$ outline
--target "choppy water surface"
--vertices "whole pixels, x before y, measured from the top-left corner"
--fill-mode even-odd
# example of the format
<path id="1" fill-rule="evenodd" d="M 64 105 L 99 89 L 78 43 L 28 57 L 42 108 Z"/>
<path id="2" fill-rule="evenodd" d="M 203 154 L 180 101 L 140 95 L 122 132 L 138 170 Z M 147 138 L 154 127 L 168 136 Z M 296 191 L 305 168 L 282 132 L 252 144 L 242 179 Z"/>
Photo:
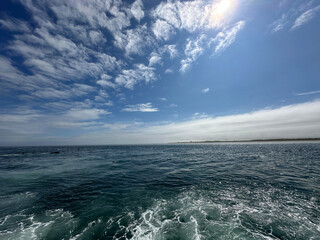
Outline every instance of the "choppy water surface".
<path id="1" fill-rule="evenodd" d="M 0 239 L 175 239 L 320 239 L 320 143 L 282 144 L 205 144 L 183 145 L 68 147 L 0 148 Z M 60 154 L 49 154 L 58 150 Z"/>

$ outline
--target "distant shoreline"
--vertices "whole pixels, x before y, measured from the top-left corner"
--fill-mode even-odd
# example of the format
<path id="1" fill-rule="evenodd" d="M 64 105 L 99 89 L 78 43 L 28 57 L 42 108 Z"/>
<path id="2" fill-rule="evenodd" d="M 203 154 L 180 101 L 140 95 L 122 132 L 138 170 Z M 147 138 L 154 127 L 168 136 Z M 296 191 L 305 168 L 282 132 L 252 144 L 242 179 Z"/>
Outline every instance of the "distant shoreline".
<path id="1" fill-rule="evenodd" d="M 172 144 L 179 144 L 198 143 L 243 143 L 262 142 L 290 142 L 309 141 L 320 141 L 320 138 L 300 138 L 288 139 L 284 138 L 282 139 L 262 139 L 244 140 L 225 140 L 217 141 L 219 140 L 213 141 L 189 141 L 175 142 L 170 143 Z"/>

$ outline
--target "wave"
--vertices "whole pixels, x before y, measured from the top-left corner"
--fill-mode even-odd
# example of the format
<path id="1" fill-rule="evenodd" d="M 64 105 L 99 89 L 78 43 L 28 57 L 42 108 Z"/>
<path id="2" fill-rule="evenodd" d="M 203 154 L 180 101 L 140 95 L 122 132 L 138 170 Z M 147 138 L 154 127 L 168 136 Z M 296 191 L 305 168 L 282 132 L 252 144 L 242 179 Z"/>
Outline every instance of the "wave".
<path id="1" fill-rule="evenodd" d="M 118 230 L 115 234 L 113 239 L 128 239 L 130 238 L 139 240 L 158 239 L 256 239 L 310 239 L 315 238 L 320 235 L 319 223 L 319 219 L 315 218 L 314 209 L 318 209 L 314 198 L 310 200 L 303 199 L 293 193 L 288 194 L 283 191 L 272 188 L 268 190 L 263 189 L 252 191 L 246 188 L 239 189 L 231 189 L 213 194 L 207 191 L 199 191 L 195 190 L 185 192 L 169 200 L 162 199 L 157 201 L 149 208 L 141 213 L 140 218 L 136 219 L 131 218 L 129 226 L 122 225 L 120 218 L 115 222 L 118 224 Z M 127 217 L 133 217 L 134 213 L 130 213 Z"/>
<path id="2" fill-rule="evenodd" d="M 307 199 L 295 192 L 271 187 L 267 188 L 261 188 L 233 187 L 222 189 L 215 188 L 205 190 L 193 187 L 173 196 L 169 196 L 151 200 L 149 207 L 136 206 L 132 209 L 126 209 L 117 215 L 99 217 L 84 222 L 85 216 L 76 217 L 70 212 L 62 209 L 48 210 L 37 214 L 33 213 L 29 214 L 24 210 L 20 210 L 13 214 L 9 214 L 0 219 L 0 238 L 5 240 L 30 239 L 68 239 L 73 240 L 96 239 L 123 239 L 146 240 L 183 239 L 187 240 L 214 239 L 315 239 L 320 235 L 320 225 L 318 199 L 314 198 Z M 25 199 L 34 198 L 30 193 L 25 193 Z"/>

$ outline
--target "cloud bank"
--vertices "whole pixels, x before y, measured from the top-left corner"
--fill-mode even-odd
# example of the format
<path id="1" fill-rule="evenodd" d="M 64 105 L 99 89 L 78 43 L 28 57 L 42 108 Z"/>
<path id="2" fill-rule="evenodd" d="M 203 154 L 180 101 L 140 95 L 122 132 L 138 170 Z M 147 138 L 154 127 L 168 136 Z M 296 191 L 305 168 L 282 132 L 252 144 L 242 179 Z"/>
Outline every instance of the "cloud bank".
<path id="1" fill-rule="evenodd" d="M 264 109 L 248 113 L 216 117 L 192 118 L 186 121 L 173 123 L 158 123 L 150 124 L 132 122 L 127 123 L 99 124 L 99 118 L 107 114 L 97 109 L 85 110 L 79 110 L 75 109 L 59 117 L 60 121 L 56 122 L 56 117 L 52 117 L 45 123 L 42 122 L 42 116 L 34 112 L 27 112 L 23 114 L 0 114 L 0 132 L 9 132 L 11 137 L 7 139 L 2 138 L 0 144 L 3 145 L 9 145 L 18 142 L 22 145 L 33 144 L 41 144 L 45 138 L 46 143 L 57 144 L 122 144 L 155 143 L 164 143 L 182 141 L 207 140 L 234 140 L 257 139 L 288 138 L 313 138 L 320 137 L 320 100 L 316 101 L 284 106 L 272 109 Z M 57 137 L 54 132 L 66 127 L 70 128 L 75 127 L 80 127 L 91 130 L 90 133 L 69 137 Z M 144 104 L 128 106 L 128 111 L 157 111 L 149 103 Z M 52 133 L 50 137 L 41 136 L 46 132 Z M 78 116 L 82 116 L 81 121 L 74 119 Z"/>

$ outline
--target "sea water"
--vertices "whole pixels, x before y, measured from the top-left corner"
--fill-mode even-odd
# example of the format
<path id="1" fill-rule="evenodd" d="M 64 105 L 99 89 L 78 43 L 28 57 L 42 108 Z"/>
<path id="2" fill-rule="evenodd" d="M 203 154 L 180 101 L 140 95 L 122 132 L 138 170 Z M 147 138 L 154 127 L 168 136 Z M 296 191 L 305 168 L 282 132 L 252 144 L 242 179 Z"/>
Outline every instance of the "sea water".
<path id="1" fill-rule="evenodd" d="M 257 143 L 253 144 L 194 144 L 125 146 L 29 147 L 0 148 L 0 239 L 24 240 L 29 239 L 165 239 L 225 239 L 320 239 L 320 143 Z"/>

